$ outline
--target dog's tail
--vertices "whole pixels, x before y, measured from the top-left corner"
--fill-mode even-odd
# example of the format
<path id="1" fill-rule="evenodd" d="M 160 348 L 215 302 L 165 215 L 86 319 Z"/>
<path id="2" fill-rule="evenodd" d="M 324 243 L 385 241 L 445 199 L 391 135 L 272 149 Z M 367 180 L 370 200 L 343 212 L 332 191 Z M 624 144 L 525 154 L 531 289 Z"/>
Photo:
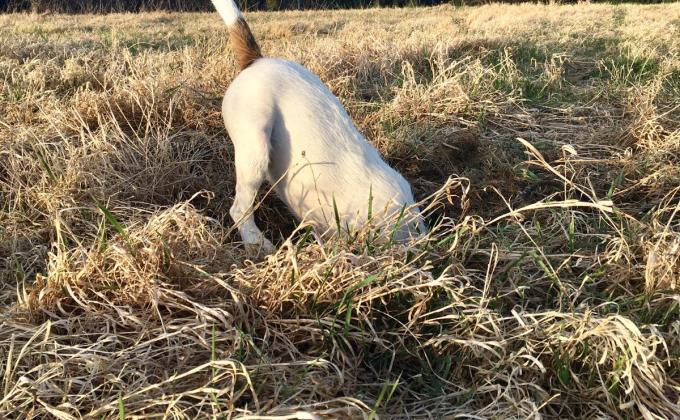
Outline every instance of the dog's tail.
<path id="1" fill-rule="evenodd" d="M 234 50 L 239 71 L 241 71 L 246 68 L 256 60 L 262 57 L 260 49 L 249 27 L 234 0 L 211 0 L 218 13 L 227 25 L 230 36 L 230 41 Z"/>

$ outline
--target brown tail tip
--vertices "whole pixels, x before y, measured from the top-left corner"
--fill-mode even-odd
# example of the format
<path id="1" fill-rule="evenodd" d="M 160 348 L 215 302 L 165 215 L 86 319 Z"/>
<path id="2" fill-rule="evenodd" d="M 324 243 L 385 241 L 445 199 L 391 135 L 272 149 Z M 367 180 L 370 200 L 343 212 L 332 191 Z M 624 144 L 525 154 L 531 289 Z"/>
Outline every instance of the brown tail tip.
<path id="1" fill-rule="evenodd" d="M 234 50 L 239 72 L 246 68 L 256 60 L 262 57 L 260 49 L 246 21 L 241 17 L 239 17 L 235 24 L 229 26 L 230 41 Z"/>

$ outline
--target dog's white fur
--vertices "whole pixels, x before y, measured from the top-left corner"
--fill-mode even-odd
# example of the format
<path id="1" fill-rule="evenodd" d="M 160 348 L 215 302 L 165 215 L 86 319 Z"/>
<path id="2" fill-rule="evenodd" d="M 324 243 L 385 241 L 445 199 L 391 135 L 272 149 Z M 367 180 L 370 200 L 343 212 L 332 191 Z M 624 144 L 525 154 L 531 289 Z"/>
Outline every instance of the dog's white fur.
<path id="1" fill-rule="evenodd" d="M 213 0 L 212 2 L 218 13 L 227 25 L 233 25 L 242 15 L 236 4 L 233 0 Z"/>
<path id="2" fill-rule="evenodd" d="M 383 161 L 376 149 L 370 145 L 354 125 L 340 102 L 316 76 L 300 65 L 293 62 L 270 58 L 259 58 L 242 71 L 230 85 L 224 97 L 222 111 L 226 127 L 235 149 L 236 195 L 230 214 L 237 224 L 242 240 L 246 246 L 272 252 L 273 246 L 264 236 L 254 221 L 252 209 L 256 195 L 263 181 L 268 181 L 298 219 L 311 224 L 322 233 L 337 229 L 336 209 L 342 226 L 358 227 L 365 223 L 370 210 L 377 218 L 385 218 L 400 212 L 414 202 L 410 186 L 402 176 Z M 237 22 L 241 15 L 233 0 L 211 0 L 228 26 Z M 397 235 L 402 238 L 422 228 L 417 209 L 410 209 Z"/>

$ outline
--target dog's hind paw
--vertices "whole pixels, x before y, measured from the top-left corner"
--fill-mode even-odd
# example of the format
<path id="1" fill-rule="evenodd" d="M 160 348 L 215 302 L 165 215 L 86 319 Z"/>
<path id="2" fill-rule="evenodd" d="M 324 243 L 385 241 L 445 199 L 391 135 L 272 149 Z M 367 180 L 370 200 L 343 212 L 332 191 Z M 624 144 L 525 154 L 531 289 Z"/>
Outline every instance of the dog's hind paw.
<path id="1" fill-rule="evenodd" d="M 275 252 L 276 248 L 270 241 L 265 238 L 261 238 L 261 241 L 257 243 L 245 243 L 244 245 L 247 253 L 252 256 L 257 257 L 263 257 L 271 254 Z"/>

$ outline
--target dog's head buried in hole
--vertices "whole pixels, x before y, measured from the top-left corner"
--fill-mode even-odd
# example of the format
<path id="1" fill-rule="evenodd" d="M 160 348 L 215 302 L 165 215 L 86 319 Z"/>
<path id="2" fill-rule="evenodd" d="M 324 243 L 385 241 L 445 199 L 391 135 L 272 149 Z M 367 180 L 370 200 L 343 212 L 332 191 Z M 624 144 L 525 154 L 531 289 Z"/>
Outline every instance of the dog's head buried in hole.
<path id="1" fill-rule="evenodd" d="M 358 228 L 365 224 L 370 216 L 374 222 L 393 220 L 395 224 L 382 230 L 396 240 L 404 240 L 425 231 L 419 211 L 415 206 L 410 185 L 401 175 L 387 164 L 356 128 L 343 106 L 318 77 L 299 64 L 281 59 L 263 57 L 250 29 L 234 0 L 211 0 L 218 12 L 227 25 L 239 72 L 225 93 L 222 109 L 223 118 L 235 150 L 236 194 L 230 212 L 245 246 L 251 254 L 273 253 L 274 247 L 257 226 L 253 216 L 253 208 L 258 190 L 264 181 L 268 182 L 299 221 L 312 225 L 320 235 L 331 233 L 340 227 Z"/>

